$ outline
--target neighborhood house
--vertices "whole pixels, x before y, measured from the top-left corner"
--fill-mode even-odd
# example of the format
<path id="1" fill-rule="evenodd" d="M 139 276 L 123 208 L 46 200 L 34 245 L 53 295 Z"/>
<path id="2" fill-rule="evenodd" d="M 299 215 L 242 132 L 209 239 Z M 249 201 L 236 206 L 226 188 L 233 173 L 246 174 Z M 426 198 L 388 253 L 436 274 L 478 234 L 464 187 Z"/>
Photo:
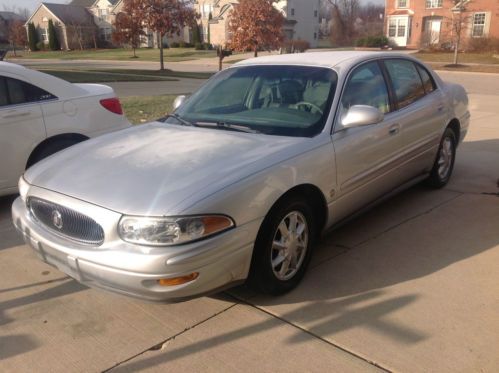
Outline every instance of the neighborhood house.
<path id="1" fill-rule="evenodd" d="M 463 0 L 458 2 L 451 0 L 387 0 L 385 4 L 386 20 L 386 34 L 391 42 L 400 47 L 418 48 L 441 47 L 452 48 L 452 41 L 456 34 L 456 30 L 461 26 L 461 37 L 465 44 L 474 38 L 499 37 L 499 0 Z"/>

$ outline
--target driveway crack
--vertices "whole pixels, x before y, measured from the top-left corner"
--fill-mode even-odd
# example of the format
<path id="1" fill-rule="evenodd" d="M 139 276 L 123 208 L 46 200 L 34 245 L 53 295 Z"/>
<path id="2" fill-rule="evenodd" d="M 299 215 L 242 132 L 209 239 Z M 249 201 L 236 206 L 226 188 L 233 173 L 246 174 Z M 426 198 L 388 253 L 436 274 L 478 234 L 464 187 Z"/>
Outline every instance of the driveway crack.
<path id="1" fill-rule="evenodd" d="M 132 360 L 150 351 L 156 351 L 160 350 L 165 346 L 171 341 L 175 339 L 176 337 L 180 336 L 188 331 L 193 329 L 201 325 L 214 318 L 240 304 L 236 302 L 228 307 L 211 315 L 208 317 L 192 325 L 160 342 L 136 354 L 117 363 L 111 367 L 106 369 L 101 372 L 103 373 L 108 372 L 131 360 Z"/>

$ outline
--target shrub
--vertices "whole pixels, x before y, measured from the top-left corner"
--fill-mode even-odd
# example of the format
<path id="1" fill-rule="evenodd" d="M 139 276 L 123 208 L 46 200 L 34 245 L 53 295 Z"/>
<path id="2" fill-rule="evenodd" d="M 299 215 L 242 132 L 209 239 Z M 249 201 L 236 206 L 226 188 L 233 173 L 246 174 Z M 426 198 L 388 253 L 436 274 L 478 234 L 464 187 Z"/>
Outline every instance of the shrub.
<path id="1" fill-rule="evenodd" d="M 204 45 L 200 42 L 196 42 L 194 46 L 195 50 L 204 50 Z"/>
<path id="2" fill-rule="evenodd" d="M 214 49 L 212 44 L 210 43 L 205 43 L 207 42 L 203 43 L 203 49 L 206 50 L 212 50 Z"/>
<path id="3" fill-rule="evenodd" d="M 171 48 L 179 48 L 180 46 L 181 45 L 177 42 L 172 42 L 170 45 Z"/>
<path id="4" fill-rule="evenodd" d="M 193 46 L 193 45 L 189 43 L 184 41 L 180 41 L 179 43 L 179 47 L 182 48 L 192 48 Z"/>
<path id="5" fill-rule="evenodd" d="M 387 45 L 388 45 L 389 41 L 387 37 L 382 35 L 377 35 L 379 36 L 369 36 L 357 39 L 354 44 L 358 47 L 379 48 L 383 47 Z"/>
<path id="6" fill-rule="evenodd" d="M 41 51 L 45 50 L 45 44 L 41 41 L 39 41 L 36 43 L 35 50 L 39 50 Z"/>
<path id="7" fill-rule="evenodd" d="M 483 37 L 481 38 L 470 38 L 467 47 L 468 51 L 480 53 L 495 53 L 499 52 L 499 38 L 489 37 Z"/>

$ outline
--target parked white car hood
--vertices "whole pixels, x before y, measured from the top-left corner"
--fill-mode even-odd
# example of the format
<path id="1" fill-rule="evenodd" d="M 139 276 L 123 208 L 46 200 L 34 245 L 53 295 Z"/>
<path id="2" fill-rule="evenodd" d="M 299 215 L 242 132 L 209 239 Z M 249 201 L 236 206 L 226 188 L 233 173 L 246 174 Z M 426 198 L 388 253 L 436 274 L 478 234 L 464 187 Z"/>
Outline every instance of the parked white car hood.
<path id="1" fill-rule="evenodd" d="M 124 214 L 160 216 L 180 212 L 174 209 L 185 199 L 197 195 L 201 199 L 243 178 L 294 155 L 306 147 L 294 146 L 301 142 L 312 142 L 307 138 L 282 137 L 171 125 L 156 122 L 106 135 L 84 142 L 46 159 L 28 170 L 24 178 L 31 184 L 77 198 Z"/>

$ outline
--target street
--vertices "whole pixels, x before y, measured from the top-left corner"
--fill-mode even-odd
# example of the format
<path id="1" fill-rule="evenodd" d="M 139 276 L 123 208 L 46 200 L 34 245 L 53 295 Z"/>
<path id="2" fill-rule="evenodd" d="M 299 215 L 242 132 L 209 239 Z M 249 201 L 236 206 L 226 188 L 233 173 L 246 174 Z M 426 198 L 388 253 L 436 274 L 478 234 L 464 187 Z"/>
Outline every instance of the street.
<path id="1" fill-rule="evenodd" d="M 274 298 L 255 294 L 244 286 L 211 296 L 174 304 L 151 304 L 87 288 L 40 261 L 24 243 L 10 221 L 10 205 L 15 197 L 0 197 L 0 371 L 101 372 L 155 371 L 342 372 L 394 371 L 411 372 L 498 372 L 499 362 L 499 152 L 499 74 L 440 72 L 444 80 L 460 82 L 469 91 L 472 120 L 469 133 L 458 151 L 453 177 L 448 185 L 439 191 L 416 185 L 324 237 L 316 249 L 308 272 L 300 286 L 289 294 Z M 186 82 L 144 82 L 113 85 L 119 95 L 174 93 L 166 84 L 177 84 L 178 93 L 190 93 L 195 87 Z"/>

